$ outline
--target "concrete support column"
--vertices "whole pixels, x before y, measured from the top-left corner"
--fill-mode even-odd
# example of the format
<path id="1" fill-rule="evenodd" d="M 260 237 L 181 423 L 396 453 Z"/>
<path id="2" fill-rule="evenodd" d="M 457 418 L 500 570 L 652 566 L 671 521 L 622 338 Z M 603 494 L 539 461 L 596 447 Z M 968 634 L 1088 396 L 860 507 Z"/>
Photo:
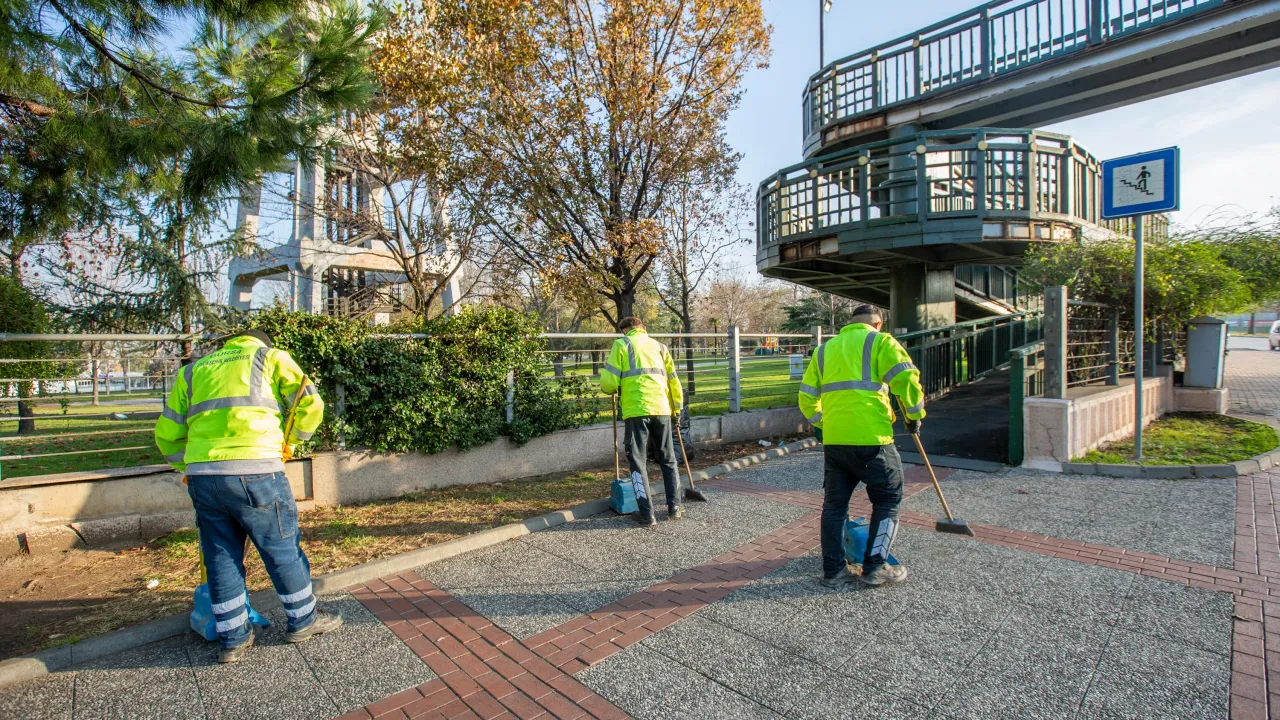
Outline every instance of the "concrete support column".
<path id="1" fill-rule="evenodd" d="M 955 277 L 953 268 L 932 268 L 923 263 L 890 268 L 890 306 L 889 329 L 894 332 L 910 332 L 947 326 L 955 323 Z"/>
<path id="2" fill-rule="evenodd" d="M 260 184 L 255 184 L 242 189 L 237 208 L 237 229 L 244 237 L 255 238 L 259 235 L 260 221 L 260 210 L 262 189 Z"/>
<path id="3" fill-rule="evenodd" d="M 242 279 L 235 276 L 231 277 L 229 302 L 229 306 L 233 309 L 243 311 L 248 311 L 251 306 L 252 291 L 256 283 L 255 279 Z"/>
<path id="4" fill-rule="evenodd" d="M 323 314 L 325 310 L 326 291 L 323 282 L 323 277 L 326 266 L 318 264 L 304 266 L 297 279 L 297 309 L 306 312 L 317 314 Z"/>
<path id="5" fill-rule="evenodd" d="M 324 165 L 318 162 L 303 165 L 299 174 L 301 181 L 297 196 L 298 231 L 300 239 L 320 240 L 325 238 L 324 220 L 325 172 Z"/>

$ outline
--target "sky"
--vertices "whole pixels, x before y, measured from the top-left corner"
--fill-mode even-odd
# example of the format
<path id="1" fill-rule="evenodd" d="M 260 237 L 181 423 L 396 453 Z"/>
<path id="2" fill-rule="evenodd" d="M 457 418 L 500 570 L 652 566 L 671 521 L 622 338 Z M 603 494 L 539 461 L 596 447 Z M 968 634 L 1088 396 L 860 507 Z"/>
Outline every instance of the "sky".
<path id="1" fill-rule="evenodd" d="M 1072 136 L 1101 160 L 1175 145 L 1181 148 L 1182 178 L 1181 211 L 1173 215 L 1174 222 L 1193 225 L 1206 221 L 1212 213 L 1261 213 L 1280 203 L 1280 137 L 1273 130 L 1280 115 L 1280 69 L 1275 69 L 1043 128 Z M 773 26 L 772 55 L 768 69 L 751 71 L 744 82 L 745 96 L 727 124 L 727 139 L 743 155 L 737 178 L 753 187 L 775 171 L 801 161 L 801 94 L 808 77 L 818 69 L 818 0 L 763 0 L 767 21 Z M 898 2 L 835 0 L 825 23 L 825 57 L 828 62 L 893 39 L 979 5 L 979 0 L 903 0 Z M 733 265 L 754 267 L 754 251 L 744 249 Z"/>

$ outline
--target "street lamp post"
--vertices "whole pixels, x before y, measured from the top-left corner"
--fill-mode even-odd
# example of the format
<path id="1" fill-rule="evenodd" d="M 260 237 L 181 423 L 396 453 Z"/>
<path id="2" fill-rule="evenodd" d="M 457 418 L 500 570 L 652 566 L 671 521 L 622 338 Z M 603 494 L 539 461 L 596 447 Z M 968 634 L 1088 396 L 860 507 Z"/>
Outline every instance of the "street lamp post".
<path id="1" fill-rule="evenodd" d="M 825 65 L 824 46 L 824 20 L 825 14 L 831 10 L 832 4 L 832 0 L 819 0 L 820 13 L 819 16 L 819 57 L 820 61 L 819 65 L 821 69 Z"/>

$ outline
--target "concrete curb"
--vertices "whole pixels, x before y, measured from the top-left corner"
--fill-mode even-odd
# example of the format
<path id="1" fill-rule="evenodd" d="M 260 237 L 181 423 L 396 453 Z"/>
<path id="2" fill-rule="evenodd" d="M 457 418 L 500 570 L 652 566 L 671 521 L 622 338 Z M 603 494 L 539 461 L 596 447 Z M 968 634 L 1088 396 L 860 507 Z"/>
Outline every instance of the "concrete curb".
<path id="1" fill-rule="evenodd" d="M 1150 465 L 1086 463 L 1062 463 L 1063 474 L 1094 475 L 1123 478 L 1149 478 L 1172 479 L 1209 478 L 1231 478 L 1250 475 L 1280 466 L 1280 446 L 1269 453 L 1261 454 L 1249 459 L 1226 464 L 1198 465 Z"/>
<path id="2" fill-rule="evenodd" d="M 720 465 L 714 466 L 693 472 L 692 477 L 694 482 L 703 482 L 728 473 L 746 468 L 774 458 L 782 457 L 793 452 L 801 451 L 820 445 L 815 438 L 809 438 L 792 443 L 769 449 L 763 452 L 729 461 Z"/>
<path id="3" fill-rule="evenodd" d="M 339 591 L 353 585 L 418 567 L 474 550 L 490 546 L 575 520 L 599 514 L 609 509 L 609 499 L 605 498 L 588 502 L 565 510 L 557 511 L 345 569 L 314 578 L 314 591 L 317 595 Z M 0 661 L 0 689 L 117 652 L 181 635 L 189 631 L 188 614 L 184 612 L 122 629 L 72 644 Z M 693 472 L 693 482 L 700 482 L 817 445 L 816 439 L 811 438 Z M 281 606 L 274 590 L 267 589 L 250 594 L 250 603 L 254 609 L 263 612 Z"/>

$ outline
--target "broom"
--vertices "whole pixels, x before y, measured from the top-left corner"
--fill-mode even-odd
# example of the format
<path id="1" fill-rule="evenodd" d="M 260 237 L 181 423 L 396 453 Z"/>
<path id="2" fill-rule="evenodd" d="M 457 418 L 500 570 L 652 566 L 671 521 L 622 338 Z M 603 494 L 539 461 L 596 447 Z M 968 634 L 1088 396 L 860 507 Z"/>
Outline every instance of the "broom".
<path id="1" fill-rule="evenodd" d="M 704 502 L 708 502 L 708 498 L 701 490 L 697 489 L 694 483 L 685 448 L 683 442 L 683 434 L 679 425 L 679 415 L 676 416 L 675 430 L 681 454 L 688 479 L 689 486 L 683 490 L 683 498 L 687 501 Z M 668 396 L 671 407 L 675 408 L 674 398 L 668 385 Z"/>
<path id="2" fill-rule="evenodd" d="M 955 518 L 943 493 L 933 468 L 923 447 L 917 431 L 910 433 L 931 479 L 933 485 L 946 515 L 946 518 L 936 518 L 935 531 L 939 532 L 971 536 L 976 534 L 966 521 Z M 907 419 L 905 409 L 903 411 L 904 424 Z M 901 399 L 897 397 L 900 409 L 902 409 Z"/>

